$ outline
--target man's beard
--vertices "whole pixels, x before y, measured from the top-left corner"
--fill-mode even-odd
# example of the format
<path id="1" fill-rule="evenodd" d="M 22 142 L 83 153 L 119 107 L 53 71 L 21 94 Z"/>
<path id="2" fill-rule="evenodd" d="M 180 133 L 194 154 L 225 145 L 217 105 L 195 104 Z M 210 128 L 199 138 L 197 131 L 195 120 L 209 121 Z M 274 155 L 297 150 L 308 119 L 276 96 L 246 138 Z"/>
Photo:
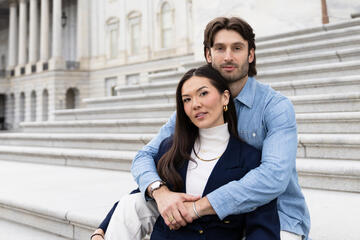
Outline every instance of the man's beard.
<path id="1" fill-rule="evenodd" d="M 214 68 L 227 80 L 228 84 L 230 84 L 238 81 L 244 78 L 248 75 L 249 65 L 250 64 L 246 61 L 244 64 L 243 63 L 239 69 L 239 65 L 234 63 L 229 63 L 221 64 L 220 66 L 216 65 L 213 62 L 212 67 Z M 235 69 L 236 72 L 230 73 L 230 74 L 223 70 L 223 66 L 224 68 L 226 66 L 231 66 L 235 67 L 236 71 Z"/>

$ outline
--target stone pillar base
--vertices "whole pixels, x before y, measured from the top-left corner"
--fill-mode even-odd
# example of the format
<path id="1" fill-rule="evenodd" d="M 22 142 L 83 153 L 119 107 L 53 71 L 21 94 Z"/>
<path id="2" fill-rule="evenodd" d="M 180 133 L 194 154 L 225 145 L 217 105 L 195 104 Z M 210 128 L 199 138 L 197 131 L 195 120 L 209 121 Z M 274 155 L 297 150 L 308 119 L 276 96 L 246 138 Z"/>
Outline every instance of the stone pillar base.
<path id="1" fill-rule="evenodd" d="M 49 70 L 65 70 L 65 62 L 63 58 L 61 57 L 54 57 L 49 60 Z"/>

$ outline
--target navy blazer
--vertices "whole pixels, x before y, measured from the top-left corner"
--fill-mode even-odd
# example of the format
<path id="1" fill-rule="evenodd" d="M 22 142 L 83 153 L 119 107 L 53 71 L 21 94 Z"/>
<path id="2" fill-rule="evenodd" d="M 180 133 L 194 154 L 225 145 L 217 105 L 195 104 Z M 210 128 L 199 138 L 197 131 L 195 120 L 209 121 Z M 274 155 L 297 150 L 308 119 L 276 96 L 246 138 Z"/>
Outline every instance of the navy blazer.
<path id="1" fill-rule="evenodd" d="M 151 238 L 153 240 L 172 239 L 170 240 L 199 239 L 217 240 L 221 239 L 230 240 L 234 239 L 241 240 L 246 231 L 246 240 L 280 240 L 280 225 L 277 207 L 277 198 L 269 203 L 260 207 L 250 213 L 230 215 L 221 221 L 217 215 L 210 215 L 201 217 L 185 227 L 182 227 L 178 230 L 170 230 L 160 215 L 155 224 Z M 261 157 L 261 152 L 248 144 L 234 137 L 230 137 L 228 145 L 225 151 L 216 164 L 210 175 L 204 190 L 203 196 L 232 181 L 241 179 L 246 173 L 260 165 Z M 168 151 L 172 143 L 172 136 L 162 142 L 155 160 L 157 164 L 162 155 Z M 188 161 L 186 161 L 178 170 L 184 182 L 184 186 L 181 192 L 186 192 L 186 176 L 188 165 Z"/>

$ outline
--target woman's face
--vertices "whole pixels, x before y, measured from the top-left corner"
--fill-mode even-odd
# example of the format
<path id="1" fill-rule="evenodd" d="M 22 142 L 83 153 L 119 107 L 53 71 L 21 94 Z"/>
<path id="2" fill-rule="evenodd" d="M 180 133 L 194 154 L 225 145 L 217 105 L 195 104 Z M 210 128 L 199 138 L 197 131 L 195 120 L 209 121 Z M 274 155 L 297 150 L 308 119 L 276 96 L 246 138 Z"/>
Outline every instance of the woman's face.
<path id="1" fill-rule="evenodd" d="M 213 86 L 208 78 L 204 77 L 193 76 L 184 83 L 182 87 L 182 97 L 184 108 L 186 114 L 195 125 L 199 128 L 209 128 L 224 124 L 223 111 L 223 107 L 228 104 L 229 100 L 229 91 L 226 90 L 223 94 L 220 94 L 218 90 Z"/>

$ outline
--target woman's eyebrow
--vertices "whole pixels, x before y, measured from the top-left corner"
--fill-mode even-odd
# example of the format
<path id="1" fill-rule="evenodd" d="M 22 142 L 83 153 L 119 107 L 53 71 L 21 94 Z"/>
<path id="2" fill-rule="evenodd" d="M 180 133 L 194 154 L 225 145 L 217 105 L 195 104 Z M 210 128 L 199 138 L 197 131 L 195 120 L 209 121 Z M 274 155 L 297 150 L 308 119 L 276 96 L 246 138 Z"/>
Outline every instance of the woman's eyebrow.
<path id="1" fill-rule="evenodd" d="M 201 87 L 197 90 L 195 91 L 198 92 L 205 88 L 209 88 L 208 87 L 204 85 L 204 86 Z M 189 96 L 191 95 L 188 94 L 182 94 L 182 97 Z"/>

